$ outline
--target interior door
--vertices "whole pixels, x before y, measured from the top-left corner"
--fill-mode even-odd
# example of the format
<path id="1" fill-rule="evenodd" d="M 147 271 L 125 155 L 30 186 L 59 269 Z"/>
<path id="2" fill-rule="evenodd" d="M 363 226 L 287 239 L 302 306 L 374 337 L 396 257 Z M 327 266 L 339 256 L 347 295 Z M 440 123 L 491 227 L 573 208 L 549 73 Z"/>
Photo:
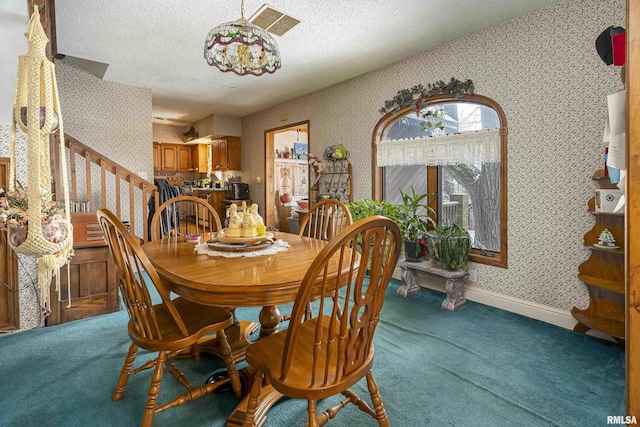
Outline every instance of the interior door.
<path id="1" fill-rule="evenodd" d="M 276 134 L 288 132 L 307 132 L 308 152 L 311 152 L 311 147 L 310 124 L 308 120 L 273 129 L 265 130 L 265 177 L 264 181 L 265 185 L 265 205 L 263 215 L 266 226 L 275 226 L 276 222 L 275 209 L 276 211 L 275 194 L 278 189 L 274 183 L 276 179 L 276 173 L 274 165 L 275 155 L 275 144 Z M 309 184 L 311 178 L 308 167 L 306 169 L 306 176 L 304 180 L 311 189 Z"/>

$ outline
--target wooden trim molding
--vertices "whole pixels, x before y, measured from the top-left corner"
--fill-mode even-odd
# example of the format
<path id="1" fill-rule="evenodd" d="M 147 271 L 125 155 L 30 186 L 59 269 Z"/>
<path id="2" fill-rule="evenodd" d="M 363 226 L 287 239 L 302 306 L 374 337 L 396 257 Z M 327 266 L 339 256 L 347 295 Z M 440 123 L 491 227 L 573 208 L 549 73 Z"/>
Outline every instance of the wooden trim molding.
<path id="1" fill-rule="evenodd" d="M 309 152 L 311 152 L 310 121 L 307 120 L 293 123 L 270 129 L 264 130 L 264 141 L 265 153 L 264 174 L 265 192 L 264 196 L 265 200 L 264 208 L 265 222 L 266 226 L 275 226 L 275 217 L 274 213 L 276 208 L 275 197 L 276 188 L 274 182 L 275 171 L 274 170 L 274 158 L 275 160 L 274 147 L 275 135 L 296 128 L 301 128 L 300 132 L 306 132 L 308 136 Z M 308 170 L 307 182 L 309 183 L 309 199 L 311 195 L 311 172 Z"/>
<path id="2" fill-rule="evenodd" d="M 53 61 L 57 54 L 57 41 L 56 32 L 55 9 L 55 0 L 37 0 L 33 1 L 29 0 L 27 3 L 30 16 L 33 12 L 33 7 L 36 6 L 41 7 L 39 11 L 41 23 L 45 31 L 46 36 L 50 39 L 46 49 L 47 58 L 52 61 Z M 44 7 L 40 6 L 44 5 Z"/>
<path id="3" fill-rule="evenodd" d="M 485 105 L 493 109 L 498 115 L 500 122 L 501 169 L 500 180 L 500 203 L 502 207 L 508 207 L 507 194 L 507 142 L 508 130 L 506 116 L 498 103 L 490 98 L 480 95 L 464 95 L 460 98 L 456 98 L 450 93 L 431 97 L 423 107 L 429 105 L 465 101 Z M 372 160 L 372 199 L 381 201 L 383 196 L 384 179 L 383 168 L 376 165 L 377 154 L 377 142 L 381 140 L 385 132 L 397 118 L 411 112 L 414 107 L 408 106 L 398 111 L 388 113 L 379 120 L 374 129 L 371 142 Z M 507 217 L 507 208 L 500 211 L 501 230 L 500 253 L 493 257 L 482 256 L 479 250 L 473 249 L 470 254 L 469 261 L 500 267 L 507 268 L 507 251 L 508 243 L 507 234 L 508 230 Z M 436 168 L 429 168 L 428 182 L 437 182 Z M 433 197 L 429 197 L 429 205 L 435 210 L 436 202 Z"/>
<path id="4" fill-rule="evenodd" d="M 637 76 L 640 71 L 640 2 L 633 0 L 627 0 L 627 26 L 626 30 L 627 44 L 626 76 L 627 116 L 626 127 L 627 139 L 627 176 L 626 213 L 627 223 L 625 240 L 626 244 L 627 272 L 627 279 L 626 348 L 627 354 L 626 365 L 627 415 L 634 416 L 640 418 L 640 240 L 640 195 L 639 187 L 640 183 L 640 85 L 637 78 L 632 80 L 631 76 Z"/>
<path id="5" fill-rule="evenodd" d="M 7 229 L 0 230 L 0 278 L 3 282 L 0 282 L 0 331 L 11 331 L 20 329 L 19 296 L 19 289 L 18 266 L 16 254 L 11 248 L 8 243 Z M 7 188 L 9 180 L 10 170 L 10 158 L 4 157 L 0 157 L 0 187 Z"/>

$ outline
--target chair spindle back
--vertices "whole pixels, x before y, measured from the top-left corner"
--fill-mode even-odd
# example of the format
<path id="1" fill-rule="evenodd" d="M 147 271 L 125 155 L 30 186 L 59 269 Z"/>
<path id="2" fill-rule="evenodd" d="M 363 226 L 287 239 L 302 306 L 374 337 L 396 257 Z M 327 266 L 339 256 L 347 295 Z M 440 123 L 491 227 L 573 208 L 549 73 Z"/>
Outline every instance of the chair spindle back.
<path id="1" fill-rule="evenodd" d="M 390 219 L 380 216 L 372 216 L 354 223 L 335 236 L 316 258 L 304 278 L 295 301 L 287 333 L 281 369 L 281 381 L 285 380 L 295 359 L 307 349 L 313 347 L 312 369 L 309 376 L 310 386 L 330 386 L 366 363 L 373 348 L 372 341 L 384 300 L 385 292 L 399 257 L 402 239 L 398 226 Z M 315 322 L 314 342 L 298 342 L 300 328 L 314 324 L 308 322 Z M 317 317 L 304 322 L 306 304 L 319 296 L 318 306 L 314 311 L 318 313 Z M 330 263 L 339 263 L 339 273 L 332 275 L 327 274 Z M 367 263 L 371 268 L 367 276 Z"/>
<path id="2" fill-rule="evenodd" d="M 307 213 L 300 224 L 299 235 L 324 240 L 330 240 L 341 231 L 353 223 L 350 211 L 345 204 L 337 200 L 331 199 L 327 199 L 314 204 Z"/>
<path id="3" fill-rule="evenodd" d="M 203 235 L 222 230 L 220 217 L 213 207 L 204 199 L 193 196 L 179 196 L 168 200 L 159 206 L 152 219 L 150 235 L 152 240 L 156 240 L 173 236 L 182 236 L 193 234 Z"/>
<path id="4" fill-rule="evenodd" d="M 113 213 L 106 209 L 102 209 L 97 212 L 98 220 L 102 229 L 116 267 L 117 281 L 123 301 L 130 318 L 130 327 L 139 338 L 148 341 L 159 340 L 163 339 L 158 325 L 149 290 L 151 286 L 155 287 L 163 302 L 162 307 L 169 312 L 178 329 L 183 336 L 188 336 L 187 330 L 170 297 L 170 293 L 163 285 L 156 271 L 139 244 L 122 223 Z"/>

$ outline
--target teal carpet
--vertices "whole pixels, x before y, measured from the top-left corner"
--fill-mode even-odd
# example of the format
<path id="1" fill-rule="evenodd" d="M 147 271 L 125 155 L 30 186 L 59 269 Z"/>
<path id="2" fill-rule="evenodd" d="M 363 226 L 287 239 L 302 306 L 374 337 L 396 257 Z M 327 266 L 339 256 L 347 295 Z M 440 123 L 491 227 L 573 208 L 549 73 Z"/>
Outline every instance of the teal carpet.
<path id="1" fill-rule="evenodd" d="M 406 298 L 396 295 L 398 281 L 392 281 L 375 338 L 376 352 L 374 372 L 392 425 L 397 427 L 420 426 L 606 426 L 607 415 L 624 415 L 625 384 L 624 351 L 620 346 L 500 310 L 470 302 L 454 313 L 440 309 L 444 294 L 422 288 L 419 294 Z M 130 342 L 126 332 L 127 313 L 121 312 L 0 337 L 0 426 L 135 426 L 139 424 L 150 380 L 149 371 L 132 377 L 121 402 L 110 401 L 112 392 Z M 154 426 L 224 426 L 226 417 L 237 404 L 231 394 L 212 394 L 156 416 Z M 266 426 L 302 426 L 306 420 L 306 402 L 284 399 L 271 409 Z M 210 372 L 223 366 L 216 360 L 205 355 L 199 364 L 184 359 L 177 363 L 194 382 L 200 377 L 203 382 Z M 352 405 L 341 411 L 329 425 L 358 427 L 377 423 Z M 166 374 L 160 399 L 182 389 Z M 238 309 L 238 317 L 257 321 L 258 309 Z M 354 388 L 368 400 L 365 382 Z M 323 408 L 337 399 L 332 398 L 318 404 Z"/>

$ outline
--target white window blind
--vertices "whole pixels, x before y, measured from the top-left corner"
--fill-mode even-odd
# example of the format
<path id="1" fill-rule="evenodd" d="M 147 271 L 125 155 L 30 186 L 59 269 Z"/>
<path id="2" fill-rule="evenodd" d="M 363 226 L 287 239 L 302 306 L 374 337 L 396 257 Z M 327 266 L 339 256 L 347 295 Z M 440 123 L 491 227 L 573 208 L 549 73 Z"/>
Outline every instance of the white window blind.
<path id="1" fill-rule="evenodd" d="M 500 162 L 500 141 L 499 128 L 486 130 L 472 131 L 460 133 L 416 138 L 381 140 L 377 145 L 377 166 L 420 165 L 428 165 L 433 166 L 461 164 L 478 164 Z"/>

